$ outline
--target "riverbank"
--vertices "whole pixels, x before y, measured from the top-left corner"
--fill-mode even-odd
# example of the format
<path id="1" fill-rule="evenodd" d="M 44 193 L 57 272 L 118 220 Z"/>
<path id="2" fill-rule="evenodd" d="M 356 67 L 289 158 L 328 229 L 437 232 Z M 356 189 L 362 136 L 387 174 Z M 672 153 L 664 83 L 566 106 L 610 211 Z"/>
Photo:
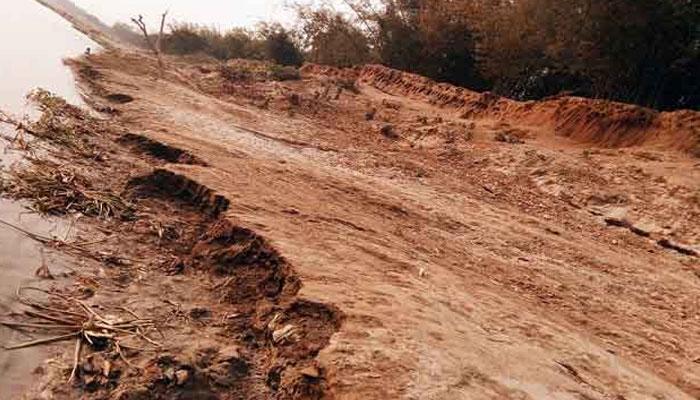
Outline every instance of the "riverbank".
<path id="1" fill-rule="evenodd" d="M 89 37 L 97 43 L 106 48 L 127 48 L 132 47 L 110 35 L 110 28 L 95 17 L 89 14 L 68 0 L 34 0 L 43 6 L 51 10 L 70 23 L 78 31 Z"/>
<path id="2" fill-rule="evenodd" d="M 698 308 L 700 231 L 693 222 L 700 214 L 700 164 L 685 153 L 651 144 L 621 148 L 595 146 L 558 135 L 549 127 L 464 113 L 398 92 L 402 87 L 382 87 L 336 70 L 307 69 L 300 80 L 276 81 L 267 74 L 269 66 L 252 62 L 219 63 L 170 57 L 162 76 L 154 59 L 145 54 L 113 49 L 69 62 L 91 107 L 101 113 L 99 119 L 82 112 L 66 112 L 62 123 L 79 128 L 71 141 L 48 142 L 50 159 L 68 160 L 68 165 L 42 164 L 42 169 L 75 177 L 78 192 L 102 195 L 128 205 L 129 213 L 88 215 L 74 225 L 82 255 L 94 268 L 80 269 L 76 285 L 61 295 L 81 299 L 100 315 L 151 321 L 159 330 L 133 336 L 121 352 L 110 337 L 105 348 L 83 347 L 72 384 L 65 384 L 74 365 L 72 341 L 65 344 L 64 355 L 47 366 L 39 392 L 61 398 L 533 398 L 696 398 L 700 393 Z"/>
<path id="3" fill-rule="evenodd" d="M 82 54 L 86 47 L 99 48 L 97 44 L 72 29 L 71 25 L 51 11 L 32 1 L 20 0 L 9 0 L 3 4 L 4 25 L 0 26 L 0 34 L 6 38 L 22 38 L 22 40 L 6 40 L 0 43 L 0 75 L 3 81 L 0 96 L 0 109 L 16 117 L 26 113 L 37 116 L 32 107 L 27 105 L 25 96 L 35 87 L 40 86 L 56 92 L 75 104 L 82 104 L 71 72 L 62 62 L 63 58 Z M 79 260 L 68 256 L 61 251 L 48 249 L 16 229 L 0 223 L 0 319 L 5 320 L 8 312 L 21 310 L 21 304 L 17 301 L 16 293 L 20 284 L 43 287 L 70 285 L 72 270 L 83 263 Z M 54 357 L 56 349 L 50 346 L 36 347 L 11 352 L 0 347 L 0 399 L 17 399 L 37 382 L 35 372 L 40 371 L 45 360 Z M 28 203 L 12 201 L 4 197 L 0 199 L 0 220 L 22 229 L 49 237 L 55 236 L 72 240 L 71 219 L 43 218 L 27 210 Z M 18 133 L 11 125 L 0 123 L 0 167 L 3 172 L 22 161 L 27 149 L 21 140 L 10 143 Z M 3 346 L 31 339 L 31 334 L 0 327 L 0 342 Z M 35 275 L 42 265 L 49 265 L 53 279 Z M 38 147 L 29 150 L 41 152 Z"/>

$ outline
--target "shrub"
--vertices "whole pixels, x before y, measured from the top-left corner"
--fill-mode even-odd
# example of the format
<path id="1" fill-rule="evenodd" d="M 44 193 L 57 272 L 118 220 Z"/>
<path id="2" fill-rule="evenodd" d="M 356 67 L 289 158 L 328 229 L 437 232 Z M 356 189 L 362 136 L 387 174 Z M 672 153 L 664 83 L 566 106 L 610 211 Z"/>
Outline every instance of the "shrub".
<path id="1" fill-rule="evenodd" d="M 269 77 L 274 80 L 278 81 L 297 80 L 301 79 L 300 73 L 298 68 L 291 66 L 283 66 L 275 64 L 275 65 L 270 66 L 269 73 Z"/>
<path id="2" fill-rule="evenodd" d="M 270 26 L 262 26 L 260 32 L 264 39 L 264 45 L 266 58 L 270 60 L 276 64 L 288 66 L 301 66 L 304 60 L 301 50 L 293 38 L 291 33 L 280 25 L 272 25 Z"/>
<path id="3" fill-rule="evenodd" d="M 250 71 L 245 69 L 239 68 L 235 68 L 228 65 L 224 64 L 220 66 L 219 71 L 222 78 L 227 81 L 232 82 L 246 81 L 251 79 L 253 75 Z"/>
<path id="4" fill-rule="evenodd" d="M 372 60 L 368 37 L 362 31 L 343 15 L 330 9 L 324 8 L 315 9 L 308 6 L 298 6 L 297 10 L 302 38 L 307 60 L 316 63 L 344 67 L 366 63 Z"/>
<path id="5" fill-rule="evenodd" d="M 354 79 L 343 78 L 336 80 L 336 85 L 344 90 L 345 90 L 355 94 L 358 94 L 360 91 L 357 84 L 357 80 Z"/>
<path id="6" fill-rule="evenodd" d="M 186 54 L 192 54 L 200 52 L 206 52 L 210 49 L 210 44 L 206 37 L 202 28 L 199 28 L 193 25 L 183 24 L 171 27 L 171 33 L 164 38 L 163 45 L 164 50 L 169 53 L 181 55 Z"/>
<path id="7" fill-rule="evenodd" d="M 258 38 L 255 32 L 242 29 L 234 29 L 223 34 L 216 30 L 189 24 L 178 24 L 171 26 L 171 32 L 165 36 L 163 45 L 165 52 L 181 55 L 203 53 L 220 60 L 226 60 L 236 58 L 259 59 L 264 58 L 264 50 L 263 41 Z"/>

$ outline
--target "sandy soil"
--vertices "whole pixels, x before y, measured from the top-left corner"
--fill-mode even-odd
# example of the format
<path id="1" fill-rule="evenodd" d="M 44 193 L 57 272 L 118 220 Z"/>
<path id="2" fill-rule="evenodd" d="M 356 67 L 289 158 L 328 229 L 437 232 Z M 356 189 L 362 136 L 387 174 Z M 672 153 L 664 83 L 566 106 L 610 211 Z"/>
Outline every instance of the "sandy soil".
<path id="1" fill-rule="evenodd" d="M 647 110 L 624 110 L 615 123 L 597 122 L 596 104 L 573 98 L 549 104 L 493 106 L 494 102 L 438 101 L 446 89 L 423 79 L 374 66 L 348 72 L 307 66 L 302 80 L 278 82 L 263 77 L 264 65 L 235 61 L 225 69 L 205 61 L 170 59 L 163 79 L 149 56 L 118 49 L 70 62 L 91 106 L 102 113 L 102 133 L 88 139 L 105 157 L 85 159 L 55 148 L 100 188 L 113 190 L 134 202 L 139 217 L 132 223 L 85 218 L 75 227 L 87 238 L 101 241 L 92 248 L 99 254 L 118 254 L 120 258 L 94 259 L 72 291 L 90 282 L 92 305 L 108 311 L 120 304 L 162 323 L 161 348 L 128 354 L 129 364 L 113 353 L 91 349 L 84 351 L 78 380 L 67 386 L 73 349 L 68 344 L 61 362 L 53 360 L 34 396 L 46 398 L 112 398 L 565 399 L 692 399 L 700 397 L 700 228 L 700 160 L 693 157 L 698 137 L 697 113 L 659 115 Z M 627 136 L 625 141 L 614 140 L 601 126 Z M 574 102 L 577 118 L 559 118 Z M 668 120 L 684 121 L 667 130 Z M 603 103 L 604 108 L 618 110 L 619 105 Z M 591 126 L 604 130 L 602 140 Z"/>

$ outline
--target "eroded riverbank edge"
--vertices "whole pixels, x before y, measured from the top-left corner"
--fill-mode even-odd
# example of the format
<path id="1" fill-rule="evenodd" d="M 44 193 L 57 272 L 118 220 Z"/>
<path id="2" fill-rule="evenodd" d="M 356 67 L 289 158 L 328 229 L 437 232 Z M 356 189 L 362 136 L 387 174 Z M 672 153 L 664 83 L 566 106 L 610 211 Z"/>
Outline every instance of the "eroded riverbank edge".
<path id="1" fill-rule="evenodd" d="M 85 245 L 63 240 L 49 244 L 74 250 L 98 263 L 96 271 L 78 270 L 76 281 L 68 288 L 54 288 L 62 296 L 85 293 L 81 298 L 96 310 L 118 310 L 120 304 L 128 304 L 130 313 L 147 316 L 154 321 L 162 337 L 151 351 L 131 351 L 128 356 L 111 346 L 83 350 L 77 370 L 77 378 L 70 384 L 64 383 L 71 366 L 67 350 L 61 362 L 54 359 L 40 392 L 82 396 L 122 395 L 131 398 L 148 395 L 171 397 L 206 396 L 260 398 L 320 398 L 325 390 L 325 371 L 314 359 L 343 321 L 343 313 L 335 307 L 297 296 L 302 284 L 293 268 L 264 237 L 225 215 L 231 201 L 203 185 L 167 168 L 170 163 L 208 168 L 182 150 L 128 132 L 114 120 L 94 118 L 76 108 L 50 99 L 52 117 L 49 136 L 37 133 L 45 126 L 20 128 L 39 136 L 31 143 L 47 145 L 47 162 L 33 157 L 28 164 L 39 168 L 10 170 L 11 180 L 5 191 L 45 209 L 46 196 L 61 192 L 40 192 L 43 185 L 30 190 L 20 190 L 27 179 L 39 173 L 59 189 L 64 185 L 80 195 L 52 202 L 51 212 L 62 214 L 76 207 L 87 215 L 72 226 Z M 104 201 L 104 207 L 116 207 L 111 211 L 84 207 L 81 201 Z M 116 206 L 129 203 L 128 210 Z M 84 198 L 98 193 L 100 197 Z"/>
<path id="2" fill-rule="evenodd" d="M 363 88 L 362 96 L 343 95 L 338 103 L 314 99 L 314 90 L 323 93 L 321 82 L 250 87 L 246 81 L 218 85 L 216 65 L 176 65 L 176 85 L 157 85 L 143 58 L 125 56 L 113 61 L 100 60 L 111 81 L 106 88 L 136 97 L 135 103 L 115 107 L 136 118 L 132 127 L 149 126 L 148 136 L 202 154 L 219 168 L 216 173 L 187 166 L 170 167 L 214 188 L 226 188 L 234 206 L 228 212 L 267 233 L 312 279 L 306 289 L 321 298 L 332 297 L 352 312 L 325 357 L 336 364 L 344 398 L 385 398 L 453 395 L 534 398 L 581 393 L 594 399 L 603 396 L 693 398 L 698 385 L 692 347 L 699 333 L 691 324 L 697 289 L 694 259 L 664 249 L 632 232 L 607 226 L 591 206 L 607 208 L 619 202 L 634 208 L 628 219 L 647 218 L 679 225 L 671 232 L 687 244 L 697 237 L 697 229 L 676 217 L 692 211 L 693 166 L 674 154 L 647 148 L 620 150 L 590 148 L 563 141 L 551 152 L 551 132 L 526 126 L 515 131 L 525 144 L 495 143 L 490 135 L 511 129 L 510 125 L 463 121 L 446 112 Z M 406 173 L 406 193 L 400 193 L 392 176 L 363 185 L 367 176 L 351 175 L 351 180 L 316 163 L 320 159 L 331 162 L 347 145 L 358 162 L 351 166 L 371 176 Z M 271 129 L 250 124 L 259 134 L 245 136 L 230 127 L 262 116 L 273 123 Z M 395 124 L 393 139 L 380 137 L 379 122 Z M 374 126 L 362 118 L 374 106 L 380 119 Z M 189 77 L 206 79 L 200 91 L 190 90 Z M 449 169 L 460 182 L 441 179 Z M 267 104 L 261 94 L 271 99 L 269 113 L 258 106 Z M 248 159 L 250 155 L 272 161 L 265 164 Z M 425 129 L 421 135 L 410 135 L 413 128 Z M 300 168 L 301 161 L 308 161 L 312 170 Z M 334 103 L 344 107 L 333 114 Z M 368 157 L 373 168 L 363 168 Z"/>

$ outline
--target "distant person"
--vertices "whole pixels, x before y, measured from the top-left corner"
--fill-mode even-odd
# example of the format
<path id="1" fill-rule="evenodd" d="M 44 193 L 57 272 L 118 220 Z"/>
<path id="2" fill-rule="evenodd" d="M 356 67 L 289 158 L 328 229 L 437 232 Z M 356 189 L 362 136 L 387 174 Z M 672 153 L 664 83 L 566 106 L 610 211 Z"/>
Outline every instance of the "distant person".
<path id="1" fill-rule="evenodd" d="M 85 55 L 88 56 L 91 54 L 91 48 L 89 47 L 87 47 L 85 51 Z"/>

